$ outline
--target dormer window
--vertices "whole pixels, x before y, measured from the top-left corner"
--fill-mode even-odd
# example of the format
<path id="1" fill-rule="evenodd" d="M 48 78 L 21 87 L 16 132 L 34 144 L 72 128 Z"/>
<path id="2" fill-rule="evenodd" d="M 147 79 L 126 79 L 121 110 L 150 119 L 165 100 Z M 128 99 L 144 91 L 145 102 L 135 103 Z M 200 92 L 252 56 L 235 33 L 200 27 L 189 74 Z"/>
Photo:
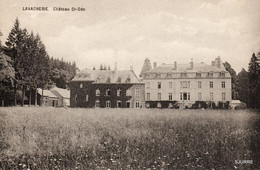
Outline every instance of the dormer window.
<path id="1" fill-rule="evenodd" d="M 150 78 L 150 74 L 146 74 L 145 76 L 146 78 Z"/>
<path id="2" fill-rule="evenodd" d="M 213 72 L 208 72 L 208 77 L 213 77 Z"/>
<path id="3" fill-rule="evenodd" d="M 129 76 L 126 80 L 126 83 L 130 83 L 131 82 L 131 78 Z"/>
<path id="4" fill-rule="evenodd" d="M 117 82 L 117 83 L 121 83 L 121 77 L 118 77 Z"/>
<path id="5" fill-rule="evenodd" d="M 225 72 L 220 72 L 219 76 L 220 74 L 220 77 L 225 77 Z"/>
<path id="6" fill-rule="evenodd" d="M 106 81 L 106 83 L 110 83 L 111 82 L 111 78 L 109 76 Z"/>
<path id="7" fill-rule="evenodd" d="M 99 75 L 97 79 L 97 82 L 100 83 L 101 81 L 101 76 Z"/>
<path id="8" fill-rule="evenodd" d="M 170 78 L 172 78 L 172 74 L 170 73 L 168 73 L 167 77 Z"/>
<path id="9" fill-rule="evenodd" d="M 123 90 L 119 89 L 117 91 L 117 96 L 122 96 L 122 91 Z"/>
<path id="10" fill-rule="evenodd" d="M 201 73 L 199 71 L 197 74 L 196 72 L 196 77 L 201 77 Z"/>
<path id="11" fill-rule="evenodd" d="M 157 78 L 161 78 L 161 74 L 159 72 L 157 75 Z"/>
<path id="12" fill-rule="evenodd" d="M 182 72 L 184 73 L 181 73 L 181 77 L 187 77 L 187 73 L 186 72 Z"/>

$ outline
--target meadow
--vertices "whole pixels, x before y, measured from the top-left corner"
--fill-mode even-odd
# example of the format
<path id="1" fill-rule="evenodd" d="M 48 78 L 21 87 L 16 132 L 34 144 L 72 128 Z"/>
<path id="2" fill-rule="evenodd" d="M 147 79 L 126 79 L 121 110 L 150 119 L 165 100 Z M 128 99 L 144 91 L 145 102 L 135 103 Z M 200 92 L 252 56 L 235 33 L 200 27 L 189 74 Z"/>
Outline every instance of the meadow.
<path id="1" fill-rule="evenodd" d="M 257 169 L 259 165 L 259 145 L 260 137 L 259 125 L 260 120 L 259 115 L 256 111 L 244 110 L 237 111 L 227 110 L 183 110 L 161 109 L 90 109 L 70 108 L 13 107 L 9 108 L 0 108 L 0 169 Z M 253 160 L 253 164 L 249 165 L 245 164 L 241 165 L 235 164 L 235 160 Z"/>

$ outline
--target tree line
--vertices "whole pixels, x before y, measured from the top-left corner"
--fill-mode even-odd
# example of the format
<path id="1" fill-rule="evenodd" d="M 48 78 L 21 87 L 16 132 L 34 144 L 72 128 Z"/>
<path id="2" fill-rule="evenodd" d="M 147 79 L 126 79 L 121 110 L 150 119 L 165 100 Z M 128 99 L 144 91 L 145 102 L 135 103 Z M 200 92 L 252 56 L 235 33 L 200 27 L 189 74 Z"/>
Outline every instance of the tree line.
<path id="1" fill-rule="evenodd" d="M 235 100 L 239 100 L 247 105 L 248 108 L 259 109 L 260 109 L 260 52 L 258 52 L 257 55 L 254 52 L 252 55 L 249 62 L 248 68 L 247 70 L 243 68 L 242 69 L 237 75 L 235 71 L 228 62 L 225 62 L 224 65 L 227 71 L 231 74 L 232 92 L 232 99 Z"/>
<path id="2" fill-rule="evenodd" d="M 6 105 L 17 105 L 18 100 L 23 107 L 25 98 L 26 96 L 28 99 L 28 103 L 30 106 L 33 102 L 37 106 L 37 88 L 48 89 L 54 86 L 62 88 L 66 88 L 70 80 L 75 76 L 77 67 L 75 62 L 72 63 L 50 57 L 47 52 L 45 46 L 41 40 L 39 34 L 35 34 L 32 32 L 29 33 L 26 28 L 22 29 L 19 21 L 17 17 L 14 24 L 14 25 L 9 34 L 5 43 L 5 46 L 0 46 L 0 74 L 1 72 L 0 81 L 0 96 L 3 106 L 5 100 L 7 101 Z"/>

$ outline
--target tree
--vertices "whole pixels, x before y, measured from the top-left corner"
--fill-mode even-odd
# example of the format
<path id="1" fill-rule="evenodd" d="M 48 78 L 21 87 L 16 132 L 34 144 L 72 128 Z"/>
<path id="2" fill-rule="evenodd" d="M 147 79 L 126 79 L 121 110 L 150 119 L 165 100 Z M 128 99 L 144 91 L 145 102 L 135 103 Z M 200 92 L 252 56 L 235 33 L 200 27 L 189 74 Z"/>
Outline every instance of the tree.
<path id="1" fill-rule="evenodd" d="M 237 99 L 238 94 L 237 89 L 237 78 L 235 70 L 234 70 L 228 62 L 225 62 L 224 65 L 225 69 L 230 73 L 231 77 L 232 94 L 232 99 Z"/>
<path id="2" fill-rule="evenodd" d="M 248 73 L 244 68 L 240 71 L 242 72 L 239 72 L 237 76 L 237 80 L 238 84 L 237 83 L 238 98 L 239 100 L 247 104 L 248 106 L 249 102 L 249 82 Z"/>
<path id="3" fill-rule="evenodd" d="M 260 88 L 260 62 L 259 55 L 260 57 L 260 51 L 257 58 L 254 52 L 251 57 L 248 70 L 249 84 L 249 106 L 252 108 L 260 108 Z"/>
<path id="4" fill-rule="evenodd" d="M 6 94 L 11 91 L 13 84 L 13 82 L 15 74 L 14 68 L 12 66 L 12 61 L 10 57 L 6 55 L 1 51 L 0 52 L 0 91 L 1 105 L 4 106 L 4 104 L 5 96 L 9 96 Z"/>

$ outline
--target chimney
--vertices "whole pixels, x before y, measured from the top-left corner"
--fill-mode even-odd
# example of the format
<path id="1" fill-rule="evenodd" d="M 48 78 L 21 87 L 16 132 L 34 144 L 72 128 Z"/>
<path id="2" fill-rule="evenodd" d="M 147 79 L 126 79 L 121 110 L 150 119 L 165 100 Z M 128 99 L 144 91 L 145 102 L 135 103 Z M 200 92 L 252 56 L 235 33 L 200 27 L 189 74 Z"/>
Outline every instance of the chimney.
<path id="1" fill-rule="evenodd" d="M 219 56 L 215 59 L 216 63 L 216 67 L 219 68 L 220 68 L 221 60 Z"/>
<path id="2" fill-rule="evenodd" d="M 133 71 L 133 66 L 130 66 L 130 71 Z"/>
<path id="3" fill-rule="evenodd" d="M 211 66 L 214 66 L 215 68 L 215 61 L 211 61 Z"/>
<path id="4" fill-rule="evenodd" d="M 178 62 L 174 61 L 174 68 L 176 71 L 177 67 L 177 63 Z"/>
<path id="5" fill-rule="evenodd" d="M 114 72 L 116 75 L 117 71 L 117 63 L 115 61 L 114 66 Z"/>
<path id="6" fill-rule="evenodd" d="M 193 59 L 192 57 L 190 64 L 190 68 L 193 69 L 194 65 Z"/>
<path id="7" fill-rule="evenodd" d="M 153 68 L 156 68 L 157 66 L 157 62 L 153 62 Z"/>

